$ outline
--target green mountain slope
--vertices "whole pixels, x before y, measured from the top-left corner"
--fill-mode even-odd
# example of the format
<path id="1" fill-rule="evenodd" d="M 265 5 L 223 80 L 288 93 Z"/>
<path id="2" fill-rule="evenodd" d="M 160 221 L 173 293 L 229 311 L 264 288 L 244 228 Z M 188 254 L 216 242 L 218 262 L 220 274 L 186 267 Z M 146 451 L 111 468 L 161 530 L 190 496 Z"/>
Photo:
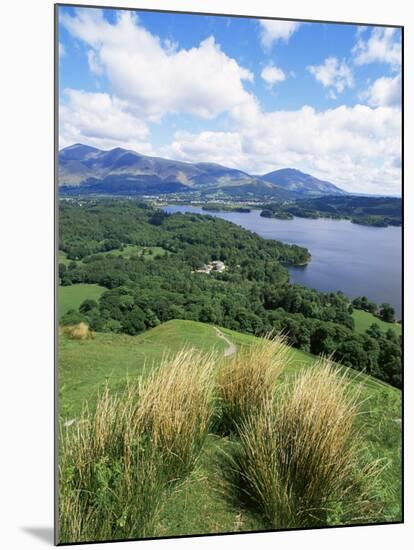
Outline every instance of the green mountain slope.
<path id="1" fill-rule="evenodd" d="M 157 365 L 165 353 L 174 353 L 186 346 L 208 351 L 214 349 L 223 354 L 229 344 L 219 336 L 214 326 L 197 322 L 181 320 L 172 320 L 136 336 L 110 333 L 97 333 L 93 340 L 72 340 L 61 334 L 59 345 L 59 364 L 61 404 L 60 415 L 65 418 L 77 415 L 80 411 L 83 402 L 93 400 L 99 390 L 106 383 L 115 390 L 124 388 L 127 378 L 138 376 Z M 220 329 L 237 347 L 251 344 L 255 337 L 242 334 L 226 329 Z M 292 349 L 294 360 L 298 366 L 308 364 L 314 361 L 314 356 Z"/>
<path id="2" fill-rule="evenodd" d="M 157 365 L 165 353 L 174 353 L 186 345 L 205 350 L 216 349 L 219 354 L 224 353 L 232 345 L 237 349 L 251 344 L 256 338 L 230 330 L 192 321 L 172 320 L 137 336 L 97 333 L 95 339 L 85 341 L 71 340 L 61 334 L 59 345 L 59 387 L 60 415 L 63 421 L 76 419 L 86 399 L 91 407 L 99 390 L 107 383 L 112 391 L 122 390 L 127 380 L 144 374 Z M 157 529 L 159 535 L 179 535 L 184 533 L 205 533 L 258 530 L 265 528 L 258 517 L 228 501 L 216 487 L 221 485 L 217 477 L 217 459 L 227 440 L 211 435 L 208 439 L 197 470 L 178 492 L 173 492 L 166 501 L 159 518 Z M 363 410 L 359 420 L 361 430 L 368 443 L 370 459 L 382 459 L 384 466 L 379 485 L 380 499 L 387 504 L 383 514 L 389 522 L 400 520 L 401 461 L 401 391 L 368 376 L 350 370 L 348 375 L 355 377 L 362 390 Z M 292 365 L 284 375 L 289 377 L 300 369 L 306 368 L 316 360 L 314 356 L 292 349 Z"/>
<path id="3" fill-rule="evenodd" d="M 219 192 L 232 197 L 248 197 L 252 195 L 264 198 L 269 197 L 284 199 L 289 198 L 319 196 L 329 194 L 340 194 L 345 192 L 334 185 L 293 169 L 279 170 L 263 176 L 253 176 L 241 170 L 207 162 L 193 163 L 143 155 L 136 152 L 118 147 L 108 151 L 101 150 L 80 144 L 74 144 L 59 151 L 59 186 L 61 195 L 88 195 L 93 194 L 116 195 L 128 195 L 186 193 L 196 191 L 209 194 Z"/>
<path id="4" fill-rule="evenodd" d="M 65 286 L 59 286 L 59 318 L 60 318 L 71 309 L 78 310 L 79 307 L 84 300 L 89 299 L 98 300 L 106 288 L 96 284 L 80 283 L 64 287 Z"/>
<path id="5" fill-rule="evenodd" d="M 355 330 L 360 333 L 364 333 L 372 324 L 376 324 L 380 327 L 381 331 L 385 333 L 389 330 L 393 330 L 399 337 L 402 333 L 402 328 L 401 324 L 397 323 L 390 323 L 382 321 L 382 320 L 370 313 L 362 310 L 355 309 L 352 314 L 355 324 Z"/>

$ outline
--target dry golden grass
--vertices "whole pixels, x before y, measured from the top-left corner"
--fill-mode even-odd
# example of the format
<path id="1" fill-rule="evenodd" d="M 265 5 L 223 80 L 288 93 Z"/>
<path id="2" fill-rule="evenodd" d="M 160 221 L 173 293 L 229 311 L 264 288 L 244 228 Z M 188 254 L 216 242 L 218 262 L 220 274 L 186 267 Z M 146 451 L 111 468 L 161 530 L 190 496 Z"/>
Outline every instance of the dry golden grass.
<path id="1" fill-rule="evenodd" d="M 60 534 L 59 538 L 60 542 L 102 540 L 124 536 L 132 536 L 137 517 L 141 522 L 139 532 L 143 536 L 150 534 L 160 500 L 160 487 L 162 483 L 153 470 L 154 458 L 151 448 L 145 444 L 144 434 L 140 427 L 132 423 L 130 414 L 136 405 L 137 395 L 130 390 L 122 397 L 111 397 L 107 388 L 99 398 L 94 413 L 85 409 L 81 417 L 72 427 L 62 428 L 60 441 L 61 447 L 59 462 L 59 502 Z M 137 500 L 131 504 L 132 492 L 136 495 Z M 151 503 L 141 499 L 146 496 L 152 499 Z"/>
<path id="2" fill-rule="evenodd" d="M 337 514 L 339 523 L 346 516 L 348 521 L 358 521 L 358 514 L 363 514 L 365 521 L 369 521 L 370 501 L 365 488 L 374 482 L 379 472 L 379 464 L 361 465 L 361 459 L 364 443 L 354 427 L 359 408 L 359 396 L 346 377 L 333 367 L 329 360 L 321 359 L 318 364 L 297 376 L 289 387 L 281 387 L 276 400 L 263 400 L 260 412 L 245 419 L 239 431 L 240 442 L 234 447 L 234 454 L 230 458 L 230 467 L 238 489 L 263 515 L 272 527 L 281 528 L 327 525 L 329 517 Z"/>
<path id="3" fill-rule="evenodd" d="M 289 351 L 280 337 L 259 342 L 218 367 L 217 356 L 186 348 L 173 356 L 167 356 L 146 378 L 130 384 L 123 394 L 114 396 L 106 389 L 102 392 L 94 411 L 85 410 L 75 424 L 62 428 L 59 464 L 59 486 L 60 542 L 74 542 L 155 536 L 159 510 L 170 491 L 180 485 L 195 468 L 215 414 L 216 394 L 218 389 L 225 421 L 234 435 L 226 448 L 224 471 L 230 481 L 230 490 L 258 512 L 270 526 L 277 528 L 303 527 L 369 521 L 377 511 L 368 492 L 375 483 L 379 470 L 378 463 L 367 464 L 364 441 L 354 426 L 361 402 L 356 385 L 324 358 L 286 383 L 278 382 L 280 374 L 290 360 Z"/>
<path id="4" fill-rule="evenodd" d="M 283 369 L 288 366 L 291 360 L 291 351 L 285 344 L 284 338 L 279 336 L 259 340 L 248 348 L 244 349 L 222 364 L 218 373 L 218 380 L 219 394 L 222 404 L 222 424 L 225 430 L 236 431 L 238 426 L 245 420 L 261 408 L 263 402 L 273 398 L 277 381 Z"/>
<path id="5" fill-rule="evenodd" d="M 195 466 L 211 423 L 214 401 L 214 356 L 186 348 L 175 356 L 164 358 L 160 367 L 142 382 L 131 383 L 123 395 L 111 396 L 107 388 L 99 398 L 94 413 L 85 409 L 82 416 L 72 427 L 62 428 L 61 441 L 59 488 L 60 542 L 67 542 L 145 537 L 154 534 L 157 515 L 166 491 L 183 479 Z"/>
<path id="6" fill-rule="evenodd" d="M 171 358 L 166 357 L 162 362 L 158 370 L 153 371 L 146 381 L 142 394 L 140 408 L 146 431 L 151 434 L 152 445 L 161 449 L 169 458 L 171 466 L 175 468 L 177 476 L 180 477 L 181 472 L 186 473 L 193 468 L 202 445 L 210 427 L 214 410 L 215 371 L 217 358 L 214 354 L 202 352 L 192 349 L 183 349 Z"/>
<path id="7" fill-rule="evenodd" d="M 87 340 L 95 338 L 95 333 L 89 327 L 86 323 L 82 322 L 76 325 L 66 326 L 61 329 L 68 338 L 78 340 Z"/>

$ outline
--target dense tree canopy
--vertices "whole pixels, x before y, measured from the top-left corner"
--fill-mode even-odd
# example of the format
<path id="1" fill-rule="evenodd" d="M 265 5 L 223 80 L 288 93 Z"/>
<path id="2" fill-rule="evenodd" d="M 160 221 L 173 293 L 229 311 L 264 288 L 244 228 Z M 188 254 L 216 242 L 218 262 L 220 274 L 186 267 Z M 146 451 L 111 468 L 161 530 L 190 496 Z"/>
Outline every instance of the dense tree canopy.
<path id="1" fill-rule="evenodd" d="M 309 259 L 309 252 L 301 247 L 264 239 L 232 223 L 210 216 L 194 214 L 168 214 L 132 200 L 104 200 L 60 201 L 60 248 L 72 262 L 58 266 L 61 285 L 80 283 L 97 283 L 107 288 L 98 301 L 85 300 L 77 312 L 69 311 L 61 321 L 66 324 L 85 319 L 95 331 L 122 332 L 133 335 L 173 318 L 186 319 L 216 324 L 243 332 L 262 335 L 274 330 L 283 332 L 292 346 L 317 354 L 331 354 L 346 365 L 368 372 L 398 386 L 401 382 L 401 345 L 394 335 L 379 333 L 373 327 L 363 335 L 355 333 L 349 299 L 341 292 L 324 293 L 289 283 L 289 275 L 284 263 L 303 263 Z M 221 272 L 200 273 L 196 270 L 215 260 L 224 261 L 225 269 Z M 370 310 L 370 304 L 366 298 L 354 300 L 355 307 Z M 383 319 L 391 314 L 384 303 L 381 310 Z"/>
<path id="2" fill-rule="evenodd" d="M 402 199 L 395 197 L 363 197 L 355 195 L 331 195 L 312 198 L 273 202 L 269 204 L 264 204 L 261 217 L 272 217 L 282 219 L 291 219 L 295 216 L 299 217 L 316 219 L 321 217 L 337 219 L 349 219 L 354 223 L 379 227 L 385 227 L 389 225 L 402 226 Z"/>

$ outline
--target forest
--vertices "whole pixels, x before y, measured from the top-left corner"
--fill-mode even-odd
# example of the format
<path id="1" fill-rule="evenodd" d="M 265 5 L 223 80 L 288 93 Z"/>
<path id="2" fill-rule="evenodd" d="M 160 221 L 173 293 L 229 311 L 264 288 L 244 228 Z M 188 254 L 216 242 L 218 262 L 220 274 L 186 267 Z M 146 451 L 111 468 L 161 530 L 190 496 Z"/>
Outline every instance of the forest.
<path id="1" fill-rule="evenodd" d="M 379 227 L 396 226 L 402 226 L 402 203 L 401 198 L 391 197 L 368 197 L 353 195 L 341 195 L 339 196 L 328 196 L 290 201 L 282 201 L 263 204 L 261 216 L 282 219 L 292 219 L 293 217 L 318 218 L 349 219 L 354 223 Z"/>
<path id="2" fill-rule="evenodd" d="M 289 345 L 310 353 L 330 355 L 345 365 L 368 373 L 401 388 L 401 340 L 393 331 L 382 332 L 374 325 L 361 335 L 354 330 L 353 307 L 375 311 L 365 297 L 353 304 L 342 292 L 321 292 L 289 283 L 289 273 L 284 264 L 302 264 L 310 261 L 310 253 L 305 248 L 262 238 L 232 223 L 208 215 L 188 214 L 168 214 L 145 203 L 132 200 L 100 199 L 60 200 L 59 247 L 67 261 L 59 263 L 59 281 L 62 286 L 84 283 L 95 283 L 107 289 L 98 300 L 85 300 L 76 311 L 68 311 L 61 320 L 62 324 L 74 324 L 85 320 L 94 331 L 137 334 L 172 319 L 194 320 L 217 325 L 249 334 L 264 335 L 272 331 L 285 333 Z M 197 273 L 202 266 L 218 259 L 226 265 L 223 272 Z M 378 311 L 389 317 L 390 313 L 385 304 Z"/>

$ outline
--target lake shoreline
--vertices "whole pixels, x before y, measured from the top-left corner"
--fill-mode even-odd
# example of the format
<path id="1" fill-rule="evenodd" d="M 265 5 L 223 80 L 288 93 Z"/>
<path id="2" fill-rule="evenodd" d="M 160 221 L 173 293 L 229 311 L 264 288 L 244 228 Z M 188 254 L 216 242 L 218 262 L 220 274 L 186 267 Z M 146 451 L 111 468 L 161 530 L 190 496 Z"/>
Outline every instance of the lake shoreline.
<path id="1" fill-rule="evenodd" d="M 341 291 L 351 299 L 361 296 L 367 296 L 369 300 L 379 304 L 387 302 L 394 307 L 397 319 L 402 315 L 401 237 L 401 227 L 391 226 L 384 228 L 352 223 L 352 220 L 344 220 L 319 218 L 315 219 L 295 217 L 291 220 L 260 217 L 261 210 L 252 208 L 250 213 L 219 211 L 207 213 L 201 206 L 168 204 L 163 210 L 172 213 L 185 212 L 218 217 L 236 224 L 266 239 L 271 239 L 308 248 L 312 260 L 303 265 L 284 264 L 289 271 L 290 282 L 325 292 Z"/>

